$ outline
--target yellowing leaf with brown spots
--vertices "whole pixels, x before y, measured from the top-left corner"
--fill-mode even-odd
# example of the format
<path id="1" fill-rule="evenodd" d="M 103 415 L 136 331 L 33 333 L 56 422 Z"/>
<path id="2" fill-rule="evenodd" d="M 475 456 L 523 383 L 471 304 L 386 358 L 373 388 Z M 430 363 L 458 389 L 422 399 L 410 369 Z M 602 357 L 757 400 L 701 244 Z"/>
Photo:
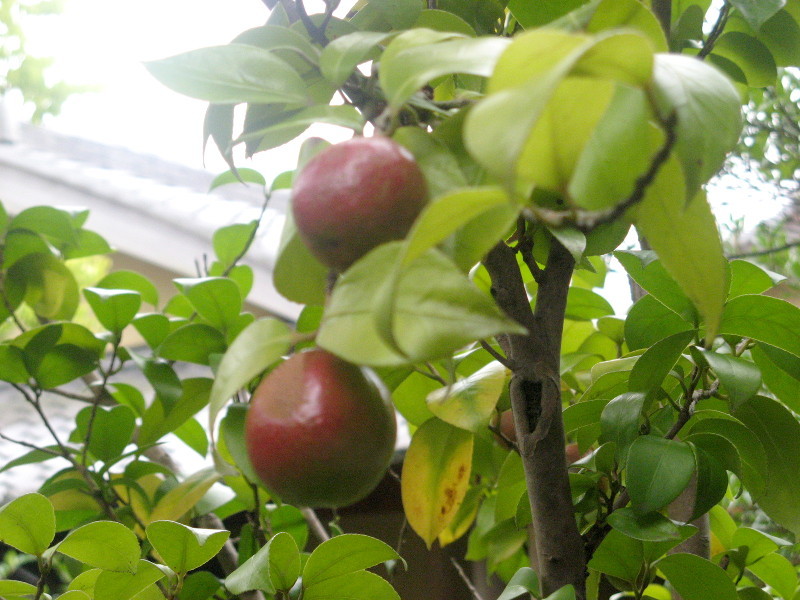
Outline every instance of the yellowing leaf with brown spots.
<path id="1" fill-rule="evenodd" d="M 436 418 L 431 418 L 420 426 L 412 439 L 404 461 L 401 484 L 403 506 L 409 524 L 429 547 L 455 516 L 468 488 L 473 447 L 473 434 L 448 424 Z"/>

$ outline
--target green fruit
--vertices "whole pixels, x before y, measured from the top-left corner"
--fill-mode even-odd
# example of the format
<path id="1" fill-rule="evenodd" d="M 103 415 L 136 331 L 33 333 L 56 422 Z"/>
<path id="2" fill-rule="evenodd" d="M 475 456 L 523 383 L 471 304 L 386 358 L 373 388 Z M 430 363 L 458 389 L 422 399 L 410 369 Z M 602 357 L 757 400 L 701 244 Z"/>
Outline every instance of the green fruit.
<path id="1" fill-rule="evenodd" d="M 393 455 L 396 437 L 396 415 L 381 388 L 359 368 L 323 350 L 316 349 L 296 354 L 280 365 L 261 382 L 253 394 L 245 425 L 246 446 L 251 463 L 268 490 L 284 501 L 299 506 L 334 508 L 351 504 L 365 497 L 375 488 L 385 474 Z"/>
<path id="2" fill-rule="evenodd" d="M 295 180 L 292 192 L 292 211 L 300 237 L 319 260 L 331 269 L 341 272 L 373 248 L 386 242 L 403 238 L 428 200 L 428 188 L 422 172 L 409 151 L 388 137 L 377 136 L 369 138 L 359 137 L 326 148 L 306 165 Z"/>

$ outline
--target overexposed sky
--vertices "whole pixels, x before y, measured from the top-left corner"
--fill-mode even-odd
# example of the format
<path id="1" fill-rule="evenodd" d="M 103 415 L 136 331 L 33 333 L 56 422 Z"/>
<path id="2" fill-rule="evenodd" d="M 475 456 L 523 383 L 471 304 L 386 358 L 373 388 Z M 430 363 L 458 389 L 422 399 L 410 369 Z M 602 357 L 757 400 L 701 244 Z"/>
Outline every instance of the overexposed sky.
<path id="1" fill-rule="evenodd" d="M 259 0 L 67 0 L 64 13 L 56 18 L 32 18 L 27 29 L 31 53 L 55 57 L 56 61 L 51 73 L 71 83 L 98 86 L 100 91 L 72 97 L 65 105 L 61 115 L 45 122 L 49 128 L 110 144 L 123 146 L 195 167 L 203 167 L 202 146 L 203 118 L 206 106 L 204 102 L 184 97 L 166 88 L 148 74 L 142 63 L 202 47 L 224 44 L 246 29 L 262 25 L 268 17 L 268 9 Z M 296 145 L 260 157 L 251 166 L 261 169 L 268 178 L 295 165 Z M 206 153 L 205 166 L 213 172 L 228 170 L 212 146 Z M 333 130 L 332 137 L 344 133 Z"/>

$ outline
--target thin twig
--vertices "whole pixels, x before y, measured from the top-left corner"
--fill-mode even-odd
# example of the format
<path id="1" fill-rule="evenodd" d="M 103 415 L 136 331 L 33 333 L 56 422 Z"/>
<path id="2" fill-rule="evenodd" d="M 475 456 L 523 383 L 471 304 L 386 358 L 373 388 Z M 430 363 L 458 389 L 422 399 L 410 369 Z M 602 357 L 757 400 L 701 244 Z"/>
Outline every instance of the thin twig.
<path id="1" fill-rule="evenodd" d="M 779 246 L 757 251 L 739 253 L 726 256 L 729 259 L 738 259 L 765 256 L 777 253 L 797 247 L 800 247 L 800 240 L 796 241 Z"/>
<path id="2" fill-rule="evenodd" d="M 726 1 L 720 10 L 717 20 L 697 57 L 702 60 L 711 53 L 716 42 L 722 33 L 724 29 L 730 10 L 730 5 Z"/>
<path id="3" fill-rule="evenodd" d="M 493 348 L 488 342 L 484 340 L 480 340 L 480 344 L 482 348 L 488 352 L 493 358 L 499 362 L 508 369 L 513 371 L 515 368 L 514 362 Z"/>
<path id="4" fill-rule="evenodd" d="M 452 563 L 459 575 L 476 600 L 484 600 L 484 599 L 472 582 L 466 574 L 461 566 L 455 557 L 449 557 Z"/>
<path id="5" fill-rule="evenodd" d="M 312 531 L 321 543 L 330 539 L 330 535 L 322 523 L 314 510 L 310 508 L 306 507 L 300 509 L 302 514 Z"/>

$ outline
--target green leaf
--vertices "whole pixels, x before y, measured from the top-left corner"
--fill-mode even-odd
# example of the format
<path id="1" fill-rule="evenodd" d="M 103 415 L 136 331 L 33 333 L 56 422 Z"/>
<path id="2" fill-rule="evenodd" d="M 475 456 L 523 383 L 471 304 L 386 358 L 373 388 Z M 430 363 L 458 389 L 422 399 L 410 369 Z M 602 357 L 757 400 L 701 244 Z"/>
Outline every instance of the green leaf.
<path id="1" fill-rule="evenodd" d="M 457 155 L 441 140 L 434 135 L 414 126 L 397 128 L 392 137 L 395 141 L 404 146 L 413 154 L 425 177 L 429 193 L 433 199 L 468 185 L 467 177 L 463 171 Z M 463 219 L 462 225 L 469 220 Z M 444 233 L 442 239 L 448 236 Z M 465 206 L 469 201 L 464 201 Z M 448 231 L 455 231 L 455 228 Z"/>
<path id="2" fill-rule="evenodd" d="M 254 590 L 261 590 L 273 595 L 277 590 L 288 591 L 293 586 L 300 574 L 301 563 L 299 550 L 293 537 L 285 532 L 280 532 L 274 536 L 255 554 L 246 561 L 225 579 L 225 586 L 232 594 L 242 594 L 247 591 Z"/>
<path id="3" fill-rule="evenodd" d="M 226 530 L 216 530 L 192 528 L 173 521 L 162 520 L 150 523 L 146 529 L 147 538 L 167 565 L 177 573 L 184 574 L 203 565 L 216 555 L 230 536 L 230 532 Z"/>
<path id="4" fill-rule="evenodd" d="M 473 447 L 473 434 L 433 418 L 424 423 L 415 433 L 407 450 L 402 473 L 401 488 L 404 510 L 410 526 L 418 533 L 429 547 L 455 515 L 468 487 Z"/>
<path id="5" fill-rule="evenodd" d="M 614 310 L 610 303 L 600 295 L 590 290 L 571 286 L 568 292 L 565 318 L 575 320 L 591 320 L 614 314 Z"/>
<path id="6" fill-rule="evenodd" d="M 76 423 L 78 431 L 82 439 L 87 441 L 89 451 L 97 458 L 102 461 L 110 461 L 120 456 L 131 439 L 136 423 L 136 418 L 132 410 L 126 406 L 116 406 L 111 408 L 87 406 L 76 415 Z M 87 440 L 88 435 L 92 436 Z M 91 422 L 91 432 L 89 429 Z"/>
<path id="7" fill-rule="evenodd" d="M 156 354 L 161 358 L 172 361 L 181 361 L 204 365 L 209 365 L 213 356 L 223 354 L 227 347 L 224 336 L 218 329 L 202 323 L 189 323 L 168 334 L 157 349 Z"/>
<path id="8" fill-rule="evenodd" d="M 147 314 L 141 314 L 132 321 L 132 324 L 139 333 L 150 348 L 154 348 L 160 345 L 167 336 L 171 330 L 170 320 L 166 315 L 158 313 L 149 313 Z"/>
<path id="9" fill-rule="evenodd" d="M 800 357 L 800 309 L 788 302 L 777 298 L 759 295 L 743 295 L 730 300 L 725 307 L 720 330 L 720 334 L 731 334 L 754 339 L 776 347 L 794 355 Z"/>
<path id="10" fill-rule="evenodd" d="M 738 527 L 734 533 L 730 541 L 730 548 L 747 547 L 746 565 L 752 564 L 760 560 L 766 556 L 776 551 L 781 547 L 792 546 L 791 542 L 764 533 L 755 529 L 747 527 Z"/>
<path id="11" fill-rule="evenodd" d="M 639 514 L 644 514 L 664 507 L 677 497 L 687 486 L 695 470 L 695 460 L 691 447 L 684 443 L 649 435 L 637 437 L 630 446 L 627 465 L 627 485 L 633 508 Z"/>
<path id="12" fill-rule="evenodd" d="M 734 416 L 740 420 L 757 435 L 759 440 L 763 443 L 768 461 L 768 484 L 762 494 L 754 494 L 754 498 L 762 510 L 773 519 L 794 532 L 800 532 L 800 507 L 795 500 L 800 493 L 800 479 L 796 475 L 800 470 L 800 425 L 791 413 L 778 402 L 764 397 L 757 396 L 742 405 L 734 412 Z"/>
<path id="13" fill-rule="evenodd" d="M 576 600 L 576 595 L 574 587 L 571 585 L 565 585 L 558 590 L 552 594 L 548 595 L 544 600 Z"/>
<path id="14" fill-rule="evenodd" d="M 36 493 L 28 493 L 15 499 L 0 508 L 0 541 L 25 553 L 41 556 L 53 540 L 56 530 L 54 509 L 50 501 L 43 495 Z"/>
<path id="15" fill-rule="evenodd" d="M 643 90 L 617 84 L 603 114 L 583 147 L 568 186 L 571 201 L 576 205 L 587 210 L 600 210 L 612 207 L 629 197 L 635 188 L 638 178 L 647 171 L 656 149 L 656 141 L 652 127 L 649 123 L 649 107 Z"/>
<path id="16" fill-rule="evenodd" d="M 219 228 L 213 235 L 215 253 L 220 261 L 227 264 L 244 248 L 243 242 L 248 239 L 257 226 L 257 221 L 244 224 L 239 223 Z M 228 170 L 215 177 L 209 187 L 209 192 L 225 185 L 253 183 L 262 188 L 266 187 L 266 181 L 263 175 L 255 169 L 239 168 L 235 171 Z M 234 248 L 227 247 L 229 242 L 233 244 Z"/>
<path id="17" fill-rule="evenodd" d="M 695 533 L 697 528 L 691 525 L 680 525 L 657 512 L 651 512 L 644 514 L 637 514 L 635 510 L 625 507 L 614 511 L 608 518 L 609 525 L 629 537 L 638 540 L 656 542 L 672 540 L 680 541 Z"/>
<path id="18" fill-rule="evenodd" d="M 145 66 L 156 79 L 174 91 L 195 98 L 219 104 L 236 103 L 276 103 L 303 104 L 307 99 L 305 84 L 300 76 L 291 66 L 271 52 L 261 48 L 242 44 L 227 45 L 199 49 L 157 61 L 146 62 Z"/>
<path id="19" fill-rule="evenodd" d="M 401 556 L 388 544 L 370 536 L 357 534 L 344 534 L 333 537 L 319 545 L 309 557 L 303 569 L 303 584 L 308 589 L 327 581 L 373 567 L 389 560 L 399 560 L 404 562 Z"/>
<path id="20" fill-rule="evenodd" d="M 607 534 L 588 563 L 588 567 L 632 584 L 636 581 L 646 563 L 643 548 L 643 542 L 635 540 L 614 529 Z"/>
<path id="21" fill-rule="evenodd" d="M 713 176 L 721 166 L 727 153 L 736 145 L 741 129 L 741 99 L 735 87 L 722 73 L 707 63 L 684 54 L 656 54 L 652 86 L 652 92 L 662 118 L 666 118 L 674 112 L 677 118 L 676 131 L 677 139 L 675 148 L 684 171 L 686 195 L 687 199 L 693 198 L 699 186 Z M 676 225 L 674 231 L 681 231 Z"/>
<path id="22" fill-rule="evenodd" d="M 654 252 L 649 251 L 618 251 L 613 254 L 621 263 L 630 277 L 646 291 L 663 304 L 689 322 L 695 322 L 697 318 L 697 313 L 693 304 L 675 280 L 666 270 L 663 263 Z"/>
<path id="23" fill-rule="evenodd" d="M 146 560 L 140 560 L 135 573 L 104 571 L 100 573 L 96 580 L 94 588 L 94 600 L 128 600 L 136 596 L 151 585 L 165 577 L 165 573 L 156 565 Z"/>
<path id="24" fill-rule="evenodd" d="M 217 415 L 226 402 L 241 388 L 289 350 L 293 342 L 292 332 L 286 324 L 274 318 L 266 318 L 254 322 L 241 332 L 230 346 L 220 362 L 210 396 L 209 411 L 209 429 L 213 432 Z"/>
<path id="25" fill-rule="evenodd" d="M 135 317 L 141 305 L 142 299 L 139 293 L 131 291 L 100 288 L 90 288 L 84 288 L 84 295 L 101 324 L 110 331 L 118 335 Z"/>
<path id="26" fill-rule="evenodd" d="M 258 226 L 258 221 L 254 220 L 248 223 L 234 224 L 217 229 L 213 235 L 213 245 L 215 254 L 222 265 L 229 267 L 244 254 L 252 241 Z M 254 175 L 250 177 L 251 182 L 255 177 L 260 185 L 265 185 L 265 181 L 260 173 L 253 171 Z M 241 177 L 245 178 L 250 170 L 239 168 L 238 172 Z"/>
<path id="27" fill-rule="evenodd" d="M 729 299 L 747 294 L 760 294 L 772 287 L 775 283 L 767 272 L 758 266 L 750 262 L 736 259 L 730 262 L 729 265 L 731 274 L 730 281 Z"/>
<path id="28" fill-rule="evenodd" d="M 585 29 L 590 32 L 597 32 L 620 27 L 637 29 L 646 34 L 657 51 L 662 52 L 668 51 L 668 45 L 662 27 L 649 7 L 635 0 L 602 0 L 597 4 L 591 19 Z"/>
<path id="29" fill-rule="evenodd" d="M 539 580 L 534 570 L 528 567 L 521 567 L 510 580 L 497 600 L 513 600 L 524 594 L 531 594 L 535 595 L 539 594 Z"/>
<path id="30" fill-rule="evenodd" d="M 659 388 L 669 373 L 673 368 L 694 336 L 694 331 L 685 331 L 670 336 L 657 342 L 643 353 L 636 362 L 631 372 L 629 386 L 630 391 L 648 393 Z"/>
<path id="31" fill-rule="evenodd" d="M 469 376 L 443 388 L 438 389 L 428 394 L 426 401 L 432 413 L 442 420 L 455 426 L 476 433 L 486 428 L 506 384 L 507 369 L 497 361 L 493 361 Z"/>
<path id="32" fill-rule="evenodd" d="M 25 360 L 24 351 L 18 347 L 7 344 L 0 344 L 0 380 L 12 383 L 27 383 L 31 375 L 28 371 Z"/>
<path id="33" fill-rule="evenodd" d="M 452 39 L 458 34 L 437 32 L 426 29 L 413 29 L 400 34 L 389 43 L 381 58 L 379 78 L 390 108 L 396 111 L 415 92 L 437 77 L 450 74 L 461 73 L 489 77 L 498 58 L 508 45 L 508 40 L 495 37 L 469 38 Z"/>
<path id="34" fill-rule="evenodd" d="M 36 592 L 37 588 L 33 585 L 22 581 L 10 580 L 0 580 L 0 596 L 5 597 L 27 596 L 32 597 Z"/>
<path id="35" fill-rule="evenodd" d="M 782 403 L 795 412 L 800 412 L 800 358 L 765 344 L 758 343 L 750 351 L 751 357 L 761 373 L 765 385 Z"/>
<path id="36" fill-rule="evenodd" d="M 475 38 L 476 33 L 473 27 L 458 15 L 446 10 L 434 9 L 423 9 L 414 25 L 415 28 L 427 28 L 437 31 L 458 33 Z"/>
<path id="37" fill-rule="evenodd" d="M 618 396 L 609 402 L 603 410 L 600 418 L 602 433 L 600 439 L 601 443 L 614 442 L 617 449 L 617 456 L 622 459 L 627 455 L 629 446 L 637 439 L 641 415 L 646 397 L 643 393 L 626 393 Z"/>
<path id="38" fill-rule="evenodd" d="M 587 0 L 543 0 L 533 3 L 522 0 L 510 0 L 508 4 L 508 8 L 520 24 L 527 29 L 545 25 L 569 13 L 587 2 Z"/>
<path id="39" fill-rule="evenodd" d="M 142 299 L 146 302 L 154 306 L 158 306 L 158 291 L 154 284 L 148 279 L 142 275 L 133 271 L 119 270 L 108 274 L 95 286 L 96 288 L 129 290 L 138 292 Z"/>
<path id="40" fill-rule="evenodd" d="M 667 271 L 679 284 L 705 321 L 706 333 L 706 343 L 709 347 L 719 330 L 724 305 L 728 291 L 728 270 L 715 220 L 704 195 L 700 192 L 687 205 L 678 191 L 682 188 L 682 177 L 675 161 L 671 160 L 664 165 L 638 208 L 636 225 L 658 255 Z"/>
<path id="41" fill-rule="evenodd" d="M 359 31 L 339 37 L 331 41 L 323 50 L 320 56 L 320 68 L 323 76 L 336 86 L 342 85 L 358 65 L 374 57 L 373 49 L 395 34 L 382 32 Z"/>
<path id="42" fill-rule="evenodd" d="M 789 560 L 780 554 L 769 554 L 754 564 L 749 565 L 749 570 L 786 600 L 791 600 L 795 597 L 795 593 L 797 586 L 797 576 L 795 568 Z"/>
<path id="43" fill-rule="evenodd" d="M 758 31 L 764 23 L 768 20 L 786 4 L 786 0 L 730 0 L 730 4 L 739 11 L 754 31 Z"/>
<path id="44" fill-rule="evenodd" d="M 736 31 L 728 31 L 718 38 L 713 48 L 713 54 L 724 58 L 736 64 L 745 75 L 746 81 L 741 82 L 753 88 L 765 87 L 775 84 L 778 74 L 776 65 L 771 53 L 764 44 L 754 37 L 745 33 Z"/>
<path id="45" fill-rule="evenodd" d="M 66 243 L 77 243 L 77 227 L 68 211 L 50 206 L 34 206 L 20 211 L 8 224 L 8 231 L 23 229 L 42 235 L 60 246 Z"/>
<path id="46" fill-rule="evenodd" d="M 260 480 L 250 462 L 245 440 L 245 422 L 248 406 L 241 403 L 233 403 L 228 408 L 227 412 L 220 425 L 220 434 L 226 448 L 238 470 L 251 482 L 256 482 Z"/>
<path id="47" fill-rule="evenodd" d="M 51 254 L 36 253 L 28 255 L 18 261 L 9 269 L 7 277 L 13 280 L 23 281 L 25 286 L 25 302 L 42 318 L 53 320 L 70 320 L 74 315 L 80 300 L 77 283 L 73 274 L 61 261 Z"/>
<path id="48" fill-rule="evenodd" d="M 82 526 L 70 532 L 66 538 L 53 549 L 90 566 L 109 571 L 135 573 L 140 559 L 140 549 L 138 540 L 133 532 L 122 524 L 111 521 L 97 521 Z"/>
<path id="49" fill-rule="evenodd" d="M 212 384 L 212 379 L 199 377 L 182 379 L 182 392 L 175 402 L 168 406 L 158 401 L 151 403 L 143 415 L 138 437 L 138 443 L 140 447 L 155 443 L 165 435 L 177 429 L 207 405 Z"/>
<path id="50" fill-rule="evenodd" d="M 286 298 L 292 301 L 304 304 L 321 305 L 325 302 L 325 292 L 328 274 L 329 270 L 314 257 L 300 238 L 295 226 L 291 211 L 287 215 L 282 234 L 276 262 L 273 271 L 273 282 L 278 292 Z M 298 277 L 297 273 L 303 273 L 302 277 Z"/>
<path id="51" fill-rule="evenodd" d="M 742 404 L 751 398 L 760 390 L 762 381 L 760 369 L 750 361 L 727 354 L 720 354 L 699 349 L 697 351 L 703 358 L 719 379 L 728 396 L 731 408 L 734 412 Z"/>
<path id="52" fill-rule="evenodd" d="M 504 332 L 517 333 L 525 330 L 503 315 L 492 300 L 477 289 L 460 271 L 457 267 L 438 251 L 431 250 L 403 269 L 395 283 L 394 269 L 403 247 L 400 242 L 379 246 L 351 267 L 338 281 L 327 308 L 317 339 L 319 345 L 351 362 L 376 366 L 392 366 L 444 357 L 471 342 Z M 394 284 L 392 319 L 388 325 L 402 355 L 386 344 L 376 321 L 379 305 L 384 300 L 382 293 L 388 284 Z"/>
<path id="53" fill-rule="evenodd" d="M 365 571 L 359 571 L 326 580 L 304 589 L 303 600 L 329 600 L 333 598 L 345 598 L 355 600 L 400 600 L 400 596 L 386 580 L 373 573 Z"/>
<path id="54" fill-rule="evenodd" d="M 736 587 L 724 570 L 704 558 L 690 554 L 676 553 L 663 558 L 656 563 L 657 567 L 664 573 L 668 581 L 685 600 L 738 600 Z"/>
<path id="55" fill-rule="evenodd" d="M 257 151 L 269 149 L 283 143 L 275 143 L 274 140 L 292 139 L 307 128 L 317 123 L 338 126 L 358 132 L 362 132 L 364 125 L 364 117 L 353 106 L 345 105 L 316 105 L 295 112 L 282 118 L 277 122 L 265 127 L 246 132 L 236 141 L 260 140 L 257 147 Z"/>
<path id="56" fill-rule="evenodd" d="M 692 512 L 688 520 L 695 520 L 705 513 L 722 500 L 728 489 L 729 479 L 725 468 L 713 454 L 707 452 L 701 447 L 694 447 L 696 466 L 696 491 L 694 495 L 694 504 Z"/>
<path id="57" fill-rule="evenodd" d="M 236 322 L 242 307 L 242 298 L 238 285 L 230 279 L 218 277 L 207 277 L 192 279 L 180 278 L 173 281 L 190 302 L 199 315 L 209 322 L 213 326 L 224 331 Z"/>
<path id="58" fill-rule="evenodd" d="M 634 304 L 629 311 L 625 321 L 625 340 L 628 346 L 632 350 L 647 348 L 665 338 L 682 332 L 694 329 L 692 325 L 649 294 L 647 294 Z"/>

